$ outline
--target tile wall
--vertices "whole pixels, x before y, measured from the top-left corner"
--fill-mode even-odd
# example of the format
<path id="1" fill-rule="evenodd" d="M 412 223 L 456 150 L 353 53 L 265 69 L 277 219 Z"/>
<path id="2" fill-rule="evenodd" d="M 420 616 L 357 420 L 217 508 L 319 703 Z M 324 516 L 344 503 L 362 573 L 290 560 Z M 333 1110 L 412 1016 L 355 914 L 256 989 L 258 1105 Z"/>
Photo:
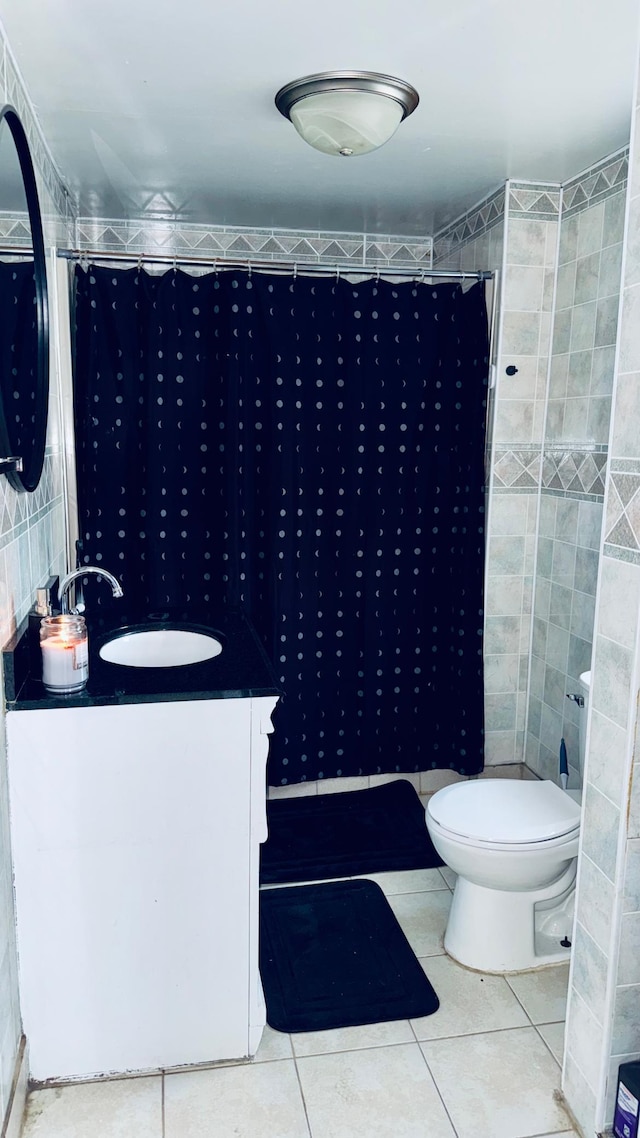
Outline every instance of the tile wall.
<path id="1" fill-rule="evenodd" d="M 40 486 L 33 494 L 16 493 L 4 478 L 0 478 L 0 634 L 3 644 L 27 612 L 37 587 L 53 573 L 61 573 L 65 564 L 65 510 L 63 498 L 62 445 L 59 426 L 60 386 L 57 362 L 58 354 L 52 344 L 52 374 L 49 428 L 44 473 Z M 4 701 L 0 715 L 0 1131 L 8 1108 L 21 1034 L 21 1022 L 18 991 L 4 737 Z M 68 197 L 53 165 L 11 54 L 0 30 L 0 100 L 16 108 L 26 129 L 36 169 L 47 246 L 70 240 L 73 219 Z"/>
<path id="2" fill-rule="evenodd" d="M 507 210 L 501 335 L 499 341 L 488 535 L 486 649 L 491 690 L 486 693 L 487 762 L 523 761 L 531 631 L 532 596 L 539 483 L 550 339 L 560 194 L 558 186 L 507 183 Z"/>
<path id="3" fill-rule="evenodd" d="M 570 767 L 570 787 L 580 786 L 578 726 L 583 711 L 565 695 L 579 692 L 578 676 L 590 667 L 616 341 L 628 159 L 626 152 L 605 160 L 563 187 L 553 339 L 543 452 L 529 700 L 525 760 L 541 777 L 557 779 L 560 739 L 565 739 Z"/>
<path id="4" fill-rule="evenodd" d="M 560 193 L 556 185 L 508 182 L 505 188 L 434 238 L 434 266 L 458 268 L 476 267 L 501 270 L 501 320 L 495 347 L 496 381 L 488 466 L 490 470 L 487 553 L 485 652 L 485 685 L 486 765 L 499 765 L 523 761 L 531 626 L 532 588 L 539 486 Z M 517 369 L 507 376 L 507 367 Z"/>
<path id="5" fill-rule="evenodd" d="M 570 982 L 563 1087 L 568 1104 L 588 1137 L 611 1127 L 618 1064 L 625 1059 L 640 1059 L 640 773 L 637 752 L 640 673 L 640 556 L 638 510 L 640 499 L 640 220 L 640 152 L 637 125 L 632 130 L 627 228 L 623 242 L 623 287 L 609 441 L 610 458 L 606 475 L 603 541 L 596 601 L 593 671 L 584 793 L 584 816 L 577 899 L 577 921 Z M 637 106 L 634 123 L 640 123 Z"/>

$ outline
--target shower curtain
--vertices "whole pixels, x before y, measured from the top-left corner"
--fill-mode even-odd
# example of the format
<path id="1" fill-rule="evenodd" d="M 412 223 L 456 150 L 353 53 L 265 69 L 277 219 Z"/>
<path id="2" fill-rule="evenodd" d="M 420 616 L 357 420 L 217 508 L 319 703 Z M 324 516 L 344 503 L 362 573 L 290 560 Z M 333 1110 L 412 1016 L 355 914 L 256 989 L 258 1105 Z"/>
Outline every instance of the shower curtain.
<path id="1" fill-rule="evenodd" d="M 228 272 L 195 277 L 176 270 L 161 275 L 94 267 L 76 270 L 75 398 L 80 525 L 85 563 L 102 564 L 122 578 L 126 594 L 141 613 L 187 606 L 197 620 L 238 604 L 248 611 L 286 692 L 278 708 L 269 764 L 269 783 L 279 785 L 320 778 L 447 768 L 474 775 L 483 765 L 482 619 L 484 554 L 484 456 L 488 338 L 484 285 L 425 284 Z M 111 606 L 106 589 L 92 594 L 92 605 Z"/>

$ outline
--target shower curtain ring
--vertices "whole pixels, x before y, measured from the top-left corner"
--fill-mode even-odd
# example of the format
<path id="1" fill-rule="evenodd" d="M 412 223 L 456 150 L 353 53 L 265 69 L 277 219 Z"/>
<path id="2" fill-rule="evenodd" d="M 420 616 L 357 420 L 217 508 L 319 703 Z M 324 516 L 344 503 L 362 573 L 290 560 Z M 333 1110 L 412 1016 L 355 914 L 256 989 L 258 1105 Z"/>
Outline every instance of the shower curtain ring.
<path id="1" fill-rule="evenodd" d="M 297 268 L 297 263 L 294 263 L 293 270 L 293 279 L 296 280 L 297 278 L 297 272 L 298 266 Z"/>
<path id="2" fill-rule="evenodd" d="M 376 275 L 375 280 L 376 278 L 376 284 L 378 284 L 380 280 L 380 270 L 379 265 L 376 269 Z"/>
<path id="3" fill-rule="evenodd" d="M 340 269 L 338 265 L 336 265 L 336 281 L 339 281 L 340 277 Z"/>
<path id="4" fill-rule="evenodd" d="M 249 261 L 247 262 L 248 266 L 248 277 L 251 278 L 252 274 L 252 269 L 251 262 Z"/>

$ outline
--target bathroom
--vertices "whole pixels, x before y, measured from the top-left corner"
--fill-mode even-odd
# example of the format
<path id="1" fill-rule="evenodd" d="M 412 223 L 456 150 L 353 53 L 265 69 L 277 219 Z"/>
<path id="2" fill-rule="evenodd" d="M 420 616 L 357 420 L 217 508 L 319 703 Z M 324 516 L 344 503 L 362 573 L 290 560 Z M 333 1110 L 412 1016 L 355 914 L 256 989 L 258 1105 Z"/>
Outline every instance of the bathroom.
<path id="1" fill-rule="evenodd" d="M 629 173 L 630 201 L 625 231 L 625 194 L 627 189 L 627 136 L 598 150 L 597 96 L 585 89 L 584 120 L 594 123 L 584 159 L 553 180 L 535 182 L 536 172 L 515 166 L 436 226 L 369 228 L 373 272 L 389 266 L 500 270 L 503 294 L 493 353 L 497 377 L 488 523 L 486 640 L 486 765 L 512 769 L 525 763 L 530 772 L 556 780 L 560 738 L 566 738 L 571 785 L 576 785 L 578 706 L 565 695 L 577 692 L 577 677 L 592 664 L 590 735 L 584 801 L 577 921 L 571 968 L 566 1043 L 560 1087 L 577 1124 L 587 1136 L 605 1130 L 611 1122 L 616 1071 L 621 1060 L 640 1058 L 640 975 L 637 966 L 640 779 L 634 758 L 638 688 L 637 630 L 640 609 L 640 540 L 635 496 L 639 469 L 637 292 L 639 171 L 632 146 Z M 3 586 L 1 614 L 3 642 L 31 609 L 36 588 L 52 574 L 62 575 L 74 556 L 67 546 L 74 516 L 73 456 L 68 448 L 71 416 L 68 264 L 55 256 L 48 257 L 53 369 L 45 477 L 33 495 L 16 493 L 3 478 L 0 563 Z M 25 122 L 37 169 L 47 248 L 128 250 L 135 258 L 169 252 L 179 263 L 179 227 L 165 221 L 177 205 L 148 195 L 145 215 L 138 187 L 113 139 L 91 143 L 117 187 L 110 205 L 76 217 L 74 198 L 64 186 L 39 135 L 29 95 L 38 109 L 43 99 L 29 84 L 35 56 L 22 55 L 22 29 L 17 17 L 31 8 L 32 23 L 45 18 L 36 5 L 7 4 L 2 11 L 10 51 L 2 56 L 3 101 L 14 104 Z M 0 1111 L 16 1135 L 26 1083 L 13 929 L 10 855 L 6 819 L 1 827 L 2 947 L 0 948 Z M 247 237 L 254 197 L 227 203 L 209 225 L 183 231 L 222 260 L 226 233 Z M 363 225 L 317 225 L 315 204 L 303 202 L 294 221 L 283 205 L 272 223 L 272 229 L 338 230 L 347 241 L 360 237 Z M 371 56 L 380 70 L 404 76 L 401 56 L 381 53 L 367 16 L 370 38 L 355 60 L 343 50 L 336 66 L 358 66 Z M 636 40 L 636 3 L 620 4 L 629 67 L 617 69 L 629 85 L 629 116 L 638 96 L 631 93 Z M 267 80 L 259 98 L 271 103 L 276 88 L 297 74 L 335 65 L 312 53 Z M 119 58 L 128 28 L 114 21 L 102 43 Z M 141 1086 L 139 1103 L 130 1108 L 161 1113 L 156 1087 Z M 454 54 L 456 85 L 462 82 L 460 69 L 475 72 L 478 63 L 467 44 L 468 53 Z M 417 784 L 425 796 L 446 780 L 446 772 L 429 772 Z M 161 1134 L 159 1121 L 128 1122 L 132 1132 Z M 522 33 L 540 48 L 536 35 L 550 36 L 542 19 Z M 190 124 L 196 138 L 209 129 L 209 109 Z M 85 55 L 87 92 L 82 97 L 89 106 L 94 58 Z M 7 819 L 4 763 L 0 775 L 3 818 Z M 276 112 L 271 137 L 288 131 Z M 288 1133 L 306 1135 L 306 1125 L 293 1121 Z M 292 1054 L 273 1051 L 271 1064 L 283 1063 Z M 622 43 L 603 53 L 622 59 Z M 156 83 L 169 65 L 157 61 Z M 428 152 L 424 154 L 424 183 L 429 177 Z M 56 139 L 44 137 L 56 158 Z M 133 220 L 124 221 L 123 197 Z M 41 42 L 55 42 L 54 27 Z M 25 80 L 15 72 L 12 49 Z M 470 99 L 475 80 L 467 73 Z"/>

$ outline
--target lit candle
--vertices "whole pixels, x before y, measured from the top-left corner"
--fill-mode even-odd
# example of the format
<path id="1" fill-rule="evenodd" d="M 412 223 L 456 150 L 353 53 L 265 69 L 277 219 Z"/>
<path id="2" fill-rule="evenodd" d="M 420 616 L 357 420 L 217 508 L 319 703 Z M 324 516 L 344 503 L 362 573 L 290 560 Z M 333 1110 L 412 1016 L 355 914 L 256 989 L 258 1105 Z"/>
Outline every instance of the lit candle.
<path id="1" fill-rule="evenodd" d="M 41 623 L 40 634 L 43 670 L 43 681 L 45 688 L 53 694 L 78 691 L 84 687 L 88 678 L 88 638 L 84 617 L 72 615 L 63 615 L 56 617 L 45 617 Z"/>

